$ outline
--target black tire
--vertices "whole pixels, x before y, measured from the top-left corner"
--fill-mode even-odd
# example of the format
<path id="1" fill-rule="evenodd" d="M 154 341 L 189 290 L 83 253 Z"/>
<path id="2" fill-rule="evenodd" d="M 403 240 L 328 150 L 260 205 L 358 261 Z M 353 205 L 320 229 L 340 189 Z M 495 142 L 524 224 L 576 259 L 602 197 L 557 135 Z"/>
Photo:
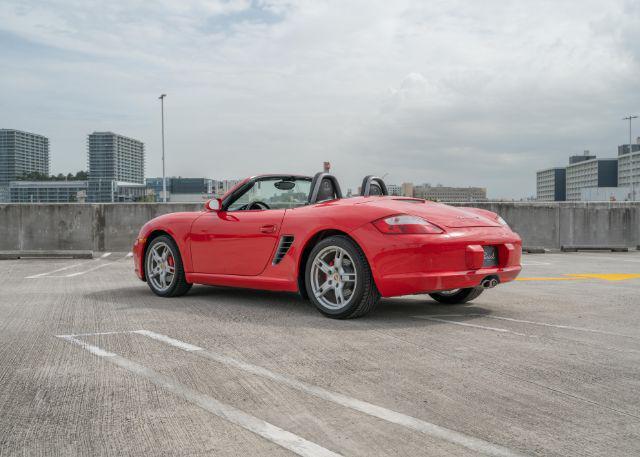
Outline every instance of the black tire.
<path id="1" fill-rule="evenodd" d="M 461 289 L 457 292 L 452 294 L 433 293 L 429 294 L 433 299 L 443 304 L 453 305 L 458 304 L 463 304 L 468 302 L 478 297 L 485 290 L 481 287 L 476 287 L 474 288 L 467 288 Z"/>
<path id="2" fill-rule="evenodd" d="M 187 282 L 179 249 L 173 239 L 166 235 L 161 235 L 152 240 L 146 250 L 144 262 L 145 270 L 145 278 L 147 283 L 154 294 L 163 297 L 175 297 L 185 295 L 193 285 Z M 174 269 L 175 273 L 172 278 L 169 287 L 164 290 L 159 289 L 150 278 L 149 266 L 149 258 L 152 254 L 152 248 L 162 243 L 168 247 L 174 260 Z"/>
<path id="3" fill-rule="evenodd" d="M 317 243 L 312 250 L 305 266 L 305 286 L 310 300 L 322 314 L 328 317 L 338 319 L 348 319 L 362 316 L 373 310 L 380 299 L 380 295 L 376 287 L 367 259 L 359 246 L 350 239 L 344 236 L 336 235 L 324 239 Z M 344 249 L 353 262 L 356 276 L 356 285 L 345 305 L 339 309 L 331 309 L 322 304 L 314 294 L 312 284 L 312 267 L 317 255 L 328 247 L 338 247 Z"/>

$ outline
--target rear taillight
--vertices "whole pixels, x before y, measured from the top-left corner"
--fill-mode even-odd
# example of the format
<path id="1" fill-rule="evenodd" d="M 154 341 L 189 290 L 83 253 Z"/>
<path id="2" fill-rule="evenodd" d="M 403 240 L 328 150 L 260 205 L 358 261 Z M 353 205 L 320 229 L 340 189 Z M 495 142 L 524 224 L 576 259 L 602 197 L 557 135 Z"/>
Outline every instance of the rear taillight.
<path id="1" fill-rule="evenodd" d="M 444 232 L 441 228 L 417 216 L 405 215 L 396 215 L 374 221 L 373 224 L 380 232 L 387 234 L 439 234 Z"/>

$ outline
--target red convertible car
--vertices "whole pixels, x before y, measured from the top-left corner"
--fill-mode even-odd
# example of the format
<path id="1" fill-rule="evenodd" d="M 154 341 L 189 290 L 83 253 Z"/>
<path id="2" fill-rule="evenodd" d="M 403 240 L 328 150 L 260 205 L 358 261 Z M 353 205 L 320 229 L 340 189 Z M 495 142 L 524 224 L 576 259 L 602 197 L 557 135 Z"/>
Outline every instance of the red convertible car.
<path id="1" fill-rule="evenodd" d="M 482 209 L 453 207 L 416 198 L 389 196 L 385 184 L 380 178 L 369 176 L 363 180 L 361 196 L 343 198 L 336 178 L 325 172 L 312 177 L 292 175 L 263 175 L 245 179 L 222 198 L 209 200 L 203 211 L 166 214 L 151 220 L 141 228 L 133 249 L 136 273 L 158 296 L 171 297 L 184 295 L 194 283 L 282 291 L 298 292 L 311 300 L 321 313 L 332 318 L 354 318 L 370 312 L 380 298 L 412 294 L 428 294 L 440 303 L 455 304 L 467 302 L 479 296 L 483 290 L 515 279 L 521 269 L 521 240 L 497 214 Z"/>

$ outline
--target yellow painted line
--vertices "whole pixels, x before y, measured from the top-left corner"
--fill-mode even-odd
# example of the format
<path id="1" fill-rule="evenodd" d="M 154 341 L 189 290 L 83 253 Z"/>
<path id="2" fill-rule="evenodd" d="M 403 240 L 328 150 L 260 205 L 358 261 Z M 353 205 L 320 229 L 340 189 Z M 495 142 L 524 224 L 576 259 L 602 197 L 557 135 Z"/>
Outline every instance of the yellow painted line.
<path id="1" fill-rule="evenodd" d="M 515 279 L 517 280 L 515 281 L 561 281 L 572 280 L 581 279 L 583 278 L 561 277 L 520 277 Z"/>
<path id="2" fill-rule="evenodd" d="M 561 277 L 524 277 L 516 278 L 516 281 L 563 281 L 570 280 L 593 279 L 600 279 L 610 281 L 621 281 L 631 279 L 640 279 L 640 274 L 631 274 L 612 273 L 608 274 L 566 274 Z"/>
<path id="3" fill-rule="evenodd" d="M 611 274 L 570 274 L 569 276 L 580 278 L 590 278 L 601 279 L 609 281 L 619 281 L 631 279 L 636 279 L 640 278 L 640 274 L 619 274 L 613 273 Z"/>

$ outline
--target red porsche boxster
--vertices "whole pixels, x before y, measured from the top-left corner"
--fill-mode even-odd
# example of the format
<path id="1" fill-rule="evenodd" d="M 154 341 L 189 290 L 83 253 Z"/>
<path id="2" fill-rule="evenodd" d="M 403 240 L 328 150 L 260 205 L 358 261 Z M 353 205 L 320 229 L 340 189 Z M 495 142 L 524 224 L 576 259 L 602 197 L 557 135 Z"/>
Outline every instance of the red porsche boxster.
<path id="1" fill-rule="evenodd" d="M 360 196 L 343 198 L 336 177 L 326 173 L 319 173 L 313 177 L 290 175 L 263 175 L 245 179 L 220 199 L 208 200 L 203 211 L 166 214 L 151 220 L 142 227 L 133 248 L 136 274 L 159 296 L 173 297 L 185 294 L 194 283 L 282 291 L 298 292 L 311 300 L 321 313 L 331 318 L 351 318 L 361 316 L 372 310 L 380 298 L 412 294 L 428 294 L 440 303 L 455 304 L 467 302 L 479 296 L 483 290 L 515 279 L 521 269 L 521 240 L 497 214 L 482 209 L 453 207 L 415 198 L 389 196 L 383 180 L 369 175 L 364 179 Z"/>

